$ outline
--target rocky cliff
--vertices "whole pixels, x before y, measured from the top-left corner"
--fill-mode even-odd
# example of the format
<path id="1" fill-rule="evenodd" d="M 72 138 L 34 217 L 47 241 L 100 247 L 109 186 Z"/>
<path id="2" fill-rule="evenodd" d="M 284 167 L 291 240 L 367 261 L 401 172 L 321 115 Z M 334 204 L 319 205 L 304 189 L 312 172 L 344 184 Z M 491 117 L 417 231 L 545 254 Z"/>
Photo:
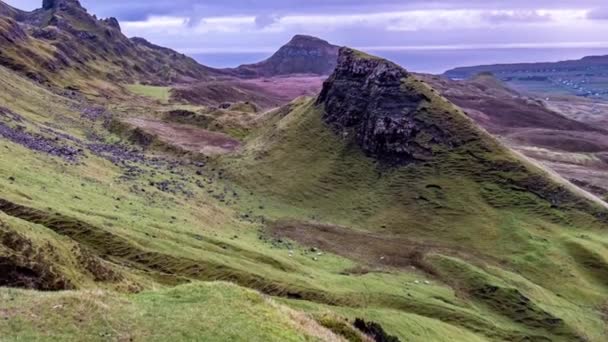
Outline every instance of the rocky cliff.
<path id="1" fill-rule="evenodd" d="M 302 35 L 296 35 L 291 41 L 282 47 L 272 56 L 268 59 L 259 63 L 241 66 L 232 70 L 237 75 L 243 77 L 267 77 L 283 75 L 300 74 L 330 75 L 336 65 L 339 47 L 331 44 L 324 40 L 314 37 Z"/>
<path id="2" fill-rule="evenodd" d="M 453 147 L 459 143 L 458 137 L 452 135 L 446 127 L 431 120 L 428 114 L 430 105 L 445 105 L 446 117 L 452 116 L 461 120 L 467 120 L 459 113 L 454 115 L 455 108 L 407 71 L 394 63 L 347 48 L 341 48 L 336 70 L 325 83 L 316 103 L 323 105 L 325 111 L 324 120 L 335 130 L 344 136 L 353 135 L 360 146 L 368 154 L 392 164 L 406 164 L 427 159 L 432 156 L 437 147 Z"/>

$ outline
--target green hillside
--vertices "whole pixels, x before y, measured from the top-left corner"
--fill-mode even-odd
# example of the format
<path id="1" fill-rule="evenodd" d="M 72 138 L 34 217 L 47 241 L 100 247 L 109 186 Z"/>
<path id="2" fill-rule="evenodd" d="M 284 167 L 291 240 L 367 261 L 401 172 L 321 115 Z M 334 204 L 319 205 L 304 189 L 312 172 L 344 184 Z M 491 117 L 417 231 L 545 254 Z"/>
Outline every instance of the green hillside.
<path id="1" fill-rule="evenodd" d="M 608 263 L 607 212 L 605 206 L 511 152 L 424 83 L 392 63 L 343 48 L 340 64 L 318 98 L 301 98 L 282 108 L 260 115 L 252 126 L 241 130 L 243 146 L 232 154 L 209 157 L 178 148 L 124 122 L 135 117 L 162 120 L 169 111 L 200 108 L 166 101 L 166 88 L 116 83 L 107 97 L 65 94 L 13 69 L 0 68 L 0 340 L 111 341 L 302 341 L 372 341 L 374 335 L 354 323 L 376 328 L 394 339 L 375 337 L 375 341 L 604 341 L 608 292 Z M 366 124 L 383 122 L 397 131 Z"/>

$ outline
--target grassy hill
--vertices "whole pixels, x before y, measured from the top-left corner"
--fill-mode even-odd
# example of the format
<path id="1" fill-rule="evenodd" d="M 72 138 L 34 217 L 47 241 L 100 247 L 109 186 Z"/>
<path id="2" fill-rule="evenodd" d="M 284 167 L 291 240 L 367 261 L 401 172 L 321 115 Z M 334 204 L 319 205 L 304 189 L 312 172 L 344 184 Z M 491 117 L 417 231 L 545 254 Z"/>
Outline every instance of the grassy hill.
<path id="1" fill-rule="evenodd" d="M 406 97 L 423 98 L 407 116 L 421 127 L 433 127 L 448 139 L 437 143 L 423 137 L 417 138 L 432 151 L 432 156 L 404 166 L 390 166 L 362 150 L 359 128 L 351 126 L 338 133 L 325 122 L 335 115 L 313 100 L 300 100 L 288 114 L 278 113 L 261 133 L 251 138 L 244 152 L 228 160 L 228 172 L 241 184 L 270 199 L 271 219 L 276 222 L 275 233 L 312 246 L 323 245 L 335 253 L 374 265 L 414 266 L 453 288 L 457 296 L 466 298 L 496 315 L 553 339 L 559 336 L 576 339 L 591 331 L 565 319 L 565 303 L 578 303 L 580 310 L 591 316 L 596 309 L 598 327 L 602 326 L 600 314 L 606 284 L 597 278 L 605 266 L 605 243 L 602 233 L 605 226 L 605 208 L 576 194 L 577 190 L 511 152 L 479 128 L 458 109 L 412 75 L 407 76 L 397 85 L 380 82 L 371 75 L 400 71 L 397 66 L 368 56 L 357 55 L 354 70 L 359 71 L 361 63 L 370 67 L 361 83 L 354 85 L 349 81 L 360 76 L 345 71 L 342 80 L 338 70 L 326 84 L 324 92 L 342 93 L 332 88 L 358 89 L 368 84 L 386 90 L 372 90 L 373 95 L 390 94 L 395 100 L 395 86 Z M 363 91 L 351 97 L 359 99 L 376 99 Z M 346 102 L 338 108 L 350 108 Z M 554 299 L 563 304 L 549 304 Z"/>
<path id="2" fill-rule="evenodd" d="M 18 10 L 0 1 L 0 13 L 7 13 L 0 18 L 0 64 L 38 82 L 51 86 L 105 95 L 116 93 L 116 82 L 129 83 L 143 82 L 164 85 L 180 82 L 201 81 L 219 73 L 199 64 L 191 58 L 172 50 L 155 45 L 141 38 L 128 38 L 122 34 L 119 23 L 115 18 L 99 19 L 88 13 L 77 0 L 56 0 L 44 4 L 43 8 L 28 12 Z"/>
<path id="3" fill-rule="evenodd" d="M 162 115 L 183 106 L 165 102 L 166 89 L 137 87 L 135 91 L 152 98 L 148 100 L 125 93 L 107 99 L 103 108 L 79 96 L 63 96 L 15 69 L 0 67 L 0 319 L 3 340 L 188 340 L 367 341 L 353 325 L 357 317 L 402 341 L 491 341 L 512 340 L 601 341 L 606 332 L 605 312 L 608 281 L 608 246 L 605 208 L 509 151 L 423 82 L 390 62 L 345 49 L 341 64 L 318 98 L 301 98 L 287 106 L 265 114 L 243 138 L 245 146 L 237 154 L 211 157 L 183 154 L 139 130 L 127 130 L 119 122 L 132 117 Z M 405 128 L 407 140 L 395 133 Z"/>

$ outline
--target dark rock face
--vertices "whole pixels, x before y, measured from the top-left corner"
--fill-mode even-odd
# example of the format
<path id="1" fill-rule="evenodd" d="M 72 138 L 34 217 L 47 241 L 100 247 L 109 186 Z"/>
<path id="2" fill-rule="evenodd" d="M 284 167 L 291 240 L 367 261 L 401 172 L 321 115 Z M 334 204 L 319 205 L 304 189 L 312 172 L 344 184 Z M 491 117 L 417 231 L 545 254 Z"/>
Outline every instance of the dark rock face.
<path id="1" fill-rule="evenodd" d="M 418 82 L 407 71 L 391 62 L 346 48 L 341 49 L 337 67 L 334 73 L 325 83 L 316 103 L 323 105 L 325 110 L 324 120 L 339 134 L 346 136 L 355 135 L 355 139 L 362 149 L 369 155 L 390 164 L 407 164 L 432 157 L 434 144 L 450 144 L 447 134 L 435 125 L 427 123 L 421 118 L 420 107 L 431 100 L 429 94 L 411 87 L 408 82 Z"/>
<path id="2" fill-rule="evenodd" d="M 330 75 L 336 66 L 337 62 L 339 47 L 331 44 L 326 41 L 314 37 L 301 35 L 296 35 L 290 42 L 279 49 L 275 54 L 265 61 L 255 64 L 241 66 L 235 70 L 239 76 L 248 77 L 268 77 L 281 75 L 300 74 Z"/>
<path id="3" fill-rule="evenodd" d="M 119 23 L 117 19 L 113 17 L 109 17 L 111 18 L 104 19 L 103 22 L 107 25 L 119 31 L 121 31 L 121 28 Z"/>
<path id="4" fill-rule="evenodd" d="M 401 342 L 397 337 L 389 335 L 386 332 L 380 324 L 373 322 L 367 322 L 363 319 L 357 318 L 354 323 L 354 327 L 377 342 Z"/>
<path id="5" fill-rule="evenodd" d="M 81 8 L 82 7 L 79 2 L 78 0 L 43 0 L 42 9 L 47 10 L 57 8 L 59 7 L 64 9 L 73 6 Z"/>
<path id="6" fill-rule="evenodd" d="M 42 8 L 46 10 L 51 9 L 55 6 L 55 0 L 43 0 Z"/>

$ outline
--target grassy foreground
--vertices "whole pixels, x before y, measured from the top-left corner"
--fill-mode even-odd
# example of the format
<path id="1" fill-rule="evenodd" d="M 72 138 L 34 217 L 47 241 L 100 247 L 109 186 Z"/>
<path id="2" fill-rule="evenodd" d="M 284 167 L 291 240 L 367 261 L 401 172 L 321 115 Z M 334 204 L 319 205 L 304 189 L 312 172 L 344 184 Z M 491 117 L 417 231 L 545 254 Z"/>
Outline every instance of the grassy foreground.
<path id="1" fill-rule="evenodd" d="M 528 173 L 519 169 L 490 173 L 469 153 L 456 153 L 416 168 L 384 169 L 322 124 L 322 110 L 309 99 L 301 99 L 269 118 L 269 125 L 244 138 L 246 145 L 241 154 L 206 161 L 204 167 L 152 149 L 116 162 L 113 154 L 94 149 L 91 143 L 134 148 L 124 135 L 108 132 L 105 121 L 87 119 L 88 108 L 78 101 L 62 98 L 0 68 L 0 99 L 6 108 L 22 117 L 23 130 L 81 149 L 75 162 L 37 151 L 9 139 L 0 140 L 0 266 L 24 282 L 42 279 L 33 287 L 60 292 L 42 292 L 0 288 L 0 332 L 6 340 L 196 340 L 338 340 L 321 325 L 342 333 L 356 317 L 376 322 L 403 341 L 498 341 L 509 340 L 602 341 L 606 333 L 605 309 L 608 296 L 608 240 L 603 233 L 606 225 L 586 210 L 574 206 L 558 209 L 538 196 L 498 180 L 522 180 Z M 474 152 L 493 162 L 513 162 L 515 157 L 500 149 L 488 151 L 476 144 Z M 336 247 L 322 237 L 341 227 L 351 232 L 344 240 L 358 243 Z M 311 230 L 306 234 L 285 236 L 271 228 L 288 221 Z M 157 103 L 134 113 L 163 112 L 170 106 Z M 399 242 L 369 249 L 361 248 L 383 239 Z M 53 132 L 67 134 L 76 139 L 65 139 Z"/>
<path id="2" fill-rule="evenodd" d="M 0 291 L 0 329 L 3 341 L 31 341 L 35 340 L 56 341 L 168 341 L 318 341 L 322 340 L 339 341 L 338 337 L 303 314 L 276 303 L 271 299 L 253 291 L 244 289 L 228 283 L 194 283 L 169 289 L 142 292 L 134 295 L 120 294 L 99 290 L 52 293 L 40 293 L 9 289 Z"/>

